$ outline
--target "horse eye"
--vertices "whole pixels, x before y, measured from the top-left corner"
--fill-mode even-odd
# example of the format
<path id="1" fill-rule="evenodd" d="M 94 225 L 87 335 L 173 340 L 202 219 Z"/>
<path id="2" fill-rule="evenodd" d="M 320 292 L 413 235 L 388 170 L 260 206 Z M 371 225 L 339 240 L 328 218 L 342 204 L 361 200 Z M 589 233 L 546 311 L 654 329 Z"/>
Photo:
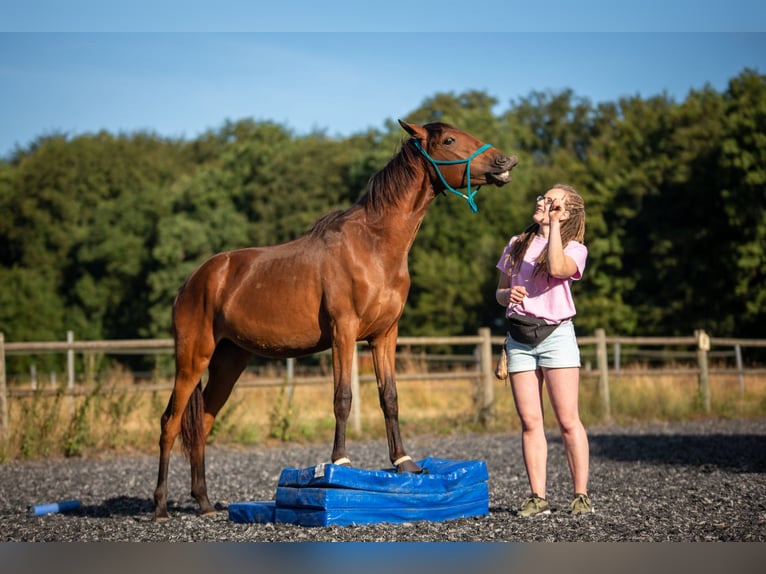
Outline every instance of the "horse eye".
<path id="1" fill-rule="evenodd" d="M 444 140 L 444 144 L 447 145 L 452 145 L 455 141 L 456 140 L 452 137 L 448 137 Z"/>

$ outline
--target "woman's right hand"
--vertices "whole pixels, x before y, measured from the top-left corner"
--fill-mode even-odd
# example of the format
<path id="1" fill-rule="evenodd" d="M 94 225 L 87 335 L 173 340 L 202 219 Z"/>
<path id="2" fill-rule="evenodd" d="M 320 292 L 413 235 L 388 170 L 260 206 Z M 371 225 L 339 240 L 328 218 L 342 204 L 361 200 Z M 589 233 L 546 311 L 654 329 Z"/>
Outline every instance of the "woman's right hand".
<path id="1" fill-rule="evenodd" d="M 516 285 L 510 289 L 510 304 L 517 304 L 521 303 L 528 293 L 525 287 L 520 285 Z"/>

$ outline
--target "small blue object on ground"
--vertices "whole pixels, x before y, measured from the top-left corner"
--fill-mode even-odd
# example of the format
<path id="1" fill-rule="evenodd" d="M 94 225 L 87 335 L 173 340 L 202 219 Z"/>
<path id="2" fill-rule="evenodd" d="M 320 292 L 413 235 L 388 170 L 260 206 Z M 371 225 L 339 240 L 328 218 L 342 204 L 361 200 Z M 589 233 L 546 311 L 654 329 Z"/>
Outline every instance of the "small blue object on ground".
<path id="1" fill-rule="evenodd" d="M 424 474 L 396 473 L 394 468 L 372 471 L 329 464 L 322 464 L 304 469 L 284 468 L 279 479 L 275 500 L 233 503 L 229 505 L 229 520 L 240 523 L 284 523 L 305 526 L 353 525 L 423 521 L 439 522 L 459 518 L 488 515 L 488 469 L 484 461 L 457 461 L 434 458 L 427 458 L 417 463 L 428 472 Z"/>
<path id="2" fill-rule="evenodd" d="M 28 510 L 28 516 L 40 516 L 53 513 L 65 512 L 78 509 L 81 507 L 81 501 L 73 499 L 71 500 L 67 500 L 56 502 L 30 506 Z"/>

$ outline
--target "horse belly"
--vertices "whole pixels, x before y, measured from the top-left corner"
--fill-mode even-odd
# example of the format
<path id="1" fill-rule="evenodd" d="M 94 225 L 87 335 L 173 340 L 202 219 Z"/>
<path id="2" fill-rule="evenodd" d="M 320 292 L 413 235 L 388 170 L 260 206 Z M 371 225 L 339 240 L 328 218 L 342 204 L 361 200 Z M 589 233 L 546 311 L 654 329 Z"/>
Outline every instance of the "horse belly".
<path id="1" fill-rule="evenodd" d="M 307 355 L 330 347 L 330 339 L 318 321 L 318 312 L 311 312 L 286 299 L 281 301 L 271 301 L 259 298 L 255 292 L 246 302 L 232 302 L 224 307 L 221 319 L 215 327 L 217 339 L 226 338 L 254 354 L 277 358 Z"/>
<path id="2" fill-rule="evenodd" d="M 307 262 L 302 250 L 298 250 L 299 255 L 284 253 L 289 244 L 266 248 L 252 248 L 234 251 L 224 255 L 218 270 L 220 288 L 211 291 L 214 335 L 216 340 L 226 338 L 252 353 L 272 357 L 288 357 L 311 353 L 329 347 L 329 342 L 319 318 L 321 293 L 317 293 L 315 272 Z"/>

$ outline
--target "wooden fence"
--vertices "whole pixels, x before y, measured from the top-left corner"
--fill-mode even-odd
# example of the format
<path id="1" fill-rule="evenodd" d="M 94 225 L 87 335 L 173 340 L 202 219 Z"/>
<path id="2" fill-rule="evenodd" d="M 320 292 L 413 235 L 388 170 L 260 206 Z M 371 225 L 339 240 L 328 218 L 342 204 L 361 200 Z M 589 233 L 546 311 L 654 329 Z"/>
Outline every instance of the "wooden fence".
<path id="1" fill-rule="evenodd" d="M 692 359 L 693 366 L 650 368 L 630 368 L 630 374 L 658 376 L 696 373 L 705 411 L 710 412 L 709 374 L 737 374 L 740 392 L 744 392 L 744 376 L 766 374 L 766 369 L 745 367 L 741 350 L 749 348 L 766 348 L 766 339 L 713 338 L 702 330 L 689 337 L 634 337 L 606 336 L 604 329 L 596 329 L 594 336 L 577 337 L 583 358 L 582 377 L 597 377 L 602 416 L 608 420 L 611 416 L 609 380 L 623 372 L 625 357 L 631 355 L 647 362 L 654 354 L 666 362 Z M 38 392 L 45 393 L 59 392 L 58 384 L 45 388 L 36 388 L 34 371 L 30 375 L 31 385 L 8 385 L 6 366 L 6 355 L 32 355 L 52 353 L 67 354 L 65 395 L 73 396 L 89 392 L 85 385 L 77 383 L 75 355 L 100 353 L 105 355 L 148 354 L 173 354 L 173 339 L 90 341 L 75 341 L 71 330 L 63 342 L 6 342 L 0 332 L 0 439 L 8 438 L 8 399 Z M 397 374 L 397 380 L 459 379 L 472 381 L 477 387 L 477 416 L 482 422 L 491 414 L 494 401 L 494 369 L 497 356 L 504 342 L 504 336 L 492 335 L 489 328 L 480 328 L 476 336 L 444 337 L 399 337 L 398 344 L 401 355 L 404 349 L 435 347 L 468 347 L 474 349 L 470 355 L 452 355 L 445 358 L 465 366 L 438 372 L 410 372 Z M 286 359 L 284 376 L 241 380 L 241 386 L 261 386 L 288 385 L 291 392 L 295 385 L 326 383 L 330 376 L 294 376 L 295 359 Z M 360 430 L 360 401 L 359 384 L 375 381 L 374 375 L 359 375 L 358 356 L 366 352 L 366 344 L 359 342 L 353 364 L 352 383 L 353 402 L 350 423 L 355 430 Z M 172 383 L 135 385 L 135 391 L 171 390 Z M 734 367 L 710 368 L 710 358 L 733 358 Z M 642 347 L 657 347 L 659 351 L 647 351 Z M 681 347 L 680 352 L 669 349 Z"/>

